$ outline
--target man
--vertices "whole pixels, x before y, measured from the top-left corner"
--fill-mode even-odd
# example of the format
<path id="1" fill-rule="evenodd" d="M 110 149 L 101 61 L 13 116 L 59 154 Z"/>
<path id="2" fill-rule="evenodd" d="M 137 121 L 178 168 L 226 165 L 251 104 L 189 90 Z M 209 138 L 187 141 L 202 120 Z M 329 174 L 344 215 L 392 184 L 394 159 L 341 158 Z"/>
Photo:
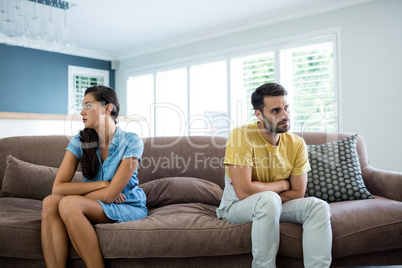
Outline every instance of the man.
<path id="1" fill-rule="evenodd" d="M 268 83 L 257 88 L 250 98 L 252 102 L 258 122 L 237 128 L 232 131 L 226 144 L 225 167 L 225 188 L 220 206 L 217 210 L 218 217 L 231 223 L 239 223 L 252 222 L 252 241 L 253 267 L 274 267 L 279 246 L 279 222 L 286 222 L 303 224 L 303 244 L 304 266 L 308 268 L 322 268 L 329 267 L 331 263 L 331 256 L 332 234 L 330 222 L 330 210 L 327 203 L 319 199 L 311 197 L 304 198 L 307 182 L 307 173 L 310 169 L 306 145 L 301 137 L 287 132 L 290 128 L 289 105 L 287 99 L 287 90 L 282 86 L 275 83 Z"/>

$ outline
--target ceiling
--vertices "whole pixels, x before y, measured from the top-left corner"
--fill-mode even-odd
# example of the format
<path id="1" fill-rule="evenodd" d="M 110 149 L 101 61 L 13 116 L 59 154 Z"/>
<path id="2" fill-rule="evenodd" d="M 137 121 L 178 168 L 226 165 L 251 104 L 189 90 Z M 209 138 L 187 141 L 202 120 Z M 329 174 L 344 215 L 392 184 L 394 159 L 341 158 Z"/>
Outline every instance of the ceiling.
<path id="1" fill-rule="evenodd" d="M 77 5 L 70 9 L 71 17 L 72 37 L 77 49 L 101 54 L 105 57 L 117 59 L 123 58 L 127 55 L 143 54 L 150 51 L 154 51 L 179 44 L 188 43 L 246 29 L 280 21 L 363 3 L 369 0 L 70 0 L 66 0 Z"/>

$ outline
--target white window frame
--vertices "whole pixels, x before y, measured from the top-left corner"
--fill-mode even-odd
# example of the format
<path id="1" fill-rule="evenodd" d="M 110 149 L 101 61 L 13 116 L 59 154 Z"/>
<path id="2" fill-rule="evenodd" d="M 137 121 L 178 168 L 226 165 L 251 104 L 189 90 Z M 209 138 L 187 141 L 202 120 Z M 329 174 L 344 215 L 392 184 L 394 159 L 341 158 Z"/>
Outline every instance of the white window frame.
<path id="1" fill-rule="evenodd" d="M 283 49 L 332 41 L 333 45 L 334 77 L 334 92 L 338 108 L 338 121 L 337 132 L 342 131 L 343 127 L 342 116 L 342 99 L 340 67 L 340 28 L 333 28 L 284 38 L 277 40 L 239 47 L 185 58 L 178 60 L 168 61 L 132 69 L 129 69 L 125 71 L 126 81 L 131 77 L 147 74 L 156 73 L 160 71 L 168 70 L 186 66 L 188 67 L 202 63 L 206 63 L 223 60 L 227 60 L 227 70 L 228 76 L 227 91 L 227 114 L 234 122 L 234 126 L 238 125 L 235 118 L 233 118 L 234 105 L 236 105 L 231 98 L 230 63 L 231 59 L 240 57 L 244 57 L 267 52 L 273 51 L 275 59 L 275 73 L 278 83 L 282 83 L 280 60 L 280 50 Z M 129 101 L 127 98 L 127 105 L 129 105 Z M 155 134 L 153 129 L 152 135 Z M 190 107 L 190 102 L 187 107 Z"/>
<path id="2" fill-rule="evenodd" d="M 68 68 L 68 114 L 74 114 L 77 112 L 74 110 L 75 102 L 75 97 L 74 90 L 75 92 L 74 77 L 77 75 L 81 76 L 96 77 L 103 77 L 105 86 L 109 86 L 109 71 L 100 69 L 82 67 L 78 66 L 69 65 Z"/>

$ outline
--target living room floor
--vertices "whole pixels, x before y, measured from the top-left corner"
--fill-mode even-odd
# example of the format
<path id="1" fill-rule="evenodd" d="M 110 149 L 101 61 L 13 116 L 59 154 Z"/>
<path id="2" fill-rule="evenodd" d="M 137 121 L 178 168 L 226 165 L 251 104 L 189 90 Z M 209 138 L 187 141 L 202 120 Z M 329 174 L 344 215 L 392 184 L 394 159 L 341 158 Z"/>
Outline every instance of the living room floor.
<path id="1" fill-rule="evenodd" d="M 342 267 L 345 268 L 402 268 L 402 265 L 397 265 L 395 266 L 360 266 L 346 267 Z"/>

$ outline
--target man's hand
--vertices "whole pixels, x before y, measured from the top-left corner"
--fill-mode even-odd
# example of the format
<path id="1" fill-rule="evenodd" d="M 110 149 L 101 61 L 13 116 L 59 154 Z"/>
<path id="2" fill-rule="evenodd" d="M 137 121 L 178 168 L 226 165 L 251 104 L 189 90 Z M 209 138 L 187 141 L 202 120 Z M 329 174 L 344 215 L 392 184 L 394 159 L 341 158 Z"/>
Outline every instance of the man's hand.
<path id="1" fill-rule="evenodd" d="M 120 193 L 117 197 L 115 201 L 114 202 L 114 203 L 119 204 L 124 203 L 126 198 L 124 194 Z"/>
<path id="2" fill-rule="evenodd" d="M 290 190 L 290 186 L 291 187 L 289 179 L 285 179 L 283 180 L 279 180 L 282 181 L 284 183 L 285 187 L 286 190 L 284 191 L 286 191 Z"/>
<path id="3" fill-rule="evenodd" d="M 283 180 L 288 182 L 289 184 L 289 189 L 280 193 L 279 194 L 281 198 L 283 203 L 294 199 L 303 198 L 305 194 L 307 183 L 307 174 L 303 174 L 303 175 L 296 176 L 292 176 L 287 180 Z"/>

